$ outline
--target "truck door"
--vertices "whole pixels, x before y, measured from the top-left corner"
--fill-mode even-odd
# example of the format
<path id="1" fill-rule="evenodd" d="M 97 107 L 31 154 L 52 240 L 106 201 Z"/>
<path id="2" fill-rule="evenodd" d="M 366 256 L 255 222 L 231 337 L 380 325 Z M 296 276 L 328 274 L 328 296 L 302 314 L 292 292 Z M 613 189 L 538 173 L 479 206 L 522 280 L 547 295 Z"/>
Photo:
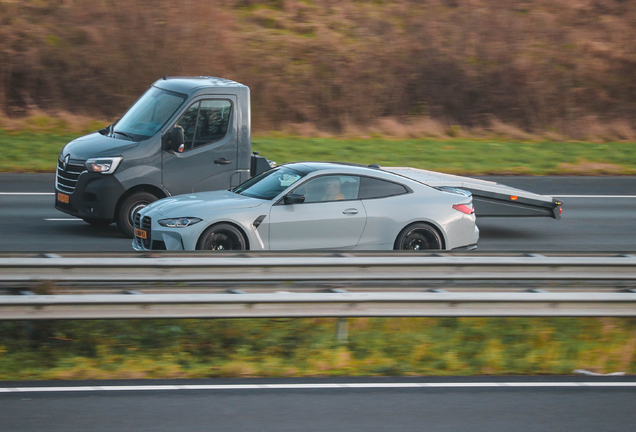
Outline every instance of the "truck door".
<path id="1" fill-rule="evenodd" d="M 163 151 L 163 157 L 162 178 L 164 187 L 173 195 L 194 192 L 229 188 L 232 175 L 237 171 L 237 116 L 236 96 L 226 96 L 216 95 L 212 97 L 200 98 L 191 103 L 175 124 L 182 127 L 184 131 L 184 145 L 181 152 Z"/>

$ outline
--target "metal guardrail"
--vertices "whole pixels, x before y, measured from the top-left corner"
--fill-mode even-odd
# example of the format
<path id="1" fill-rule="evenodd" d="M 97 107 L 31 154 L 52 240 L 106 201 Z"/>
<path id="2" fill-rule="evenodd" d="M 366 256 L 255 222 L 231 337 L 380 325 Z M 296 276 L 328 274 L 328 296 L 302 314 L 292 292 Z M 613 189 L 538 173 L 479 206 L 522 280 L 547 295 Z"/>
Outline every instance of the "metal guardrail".
<path id="1" fill-rule="evenodd" d="M 380 281 L 420 281 L 443 280 L 483 281 L 514 280 L 588 281 L 592 280 L 636 282 L 636 256 L 629 255 L 611 256 L 559 256 L 551 257 L 540 255 L 518 256 L 455 256 L 443 254 L 420 256 L 326 256 L 244 257 L 240 255 L 169 257 L 99 257 L 77 258 L 54 257 L 50 258 L 28 257 L 0 258 L 0 280 L 4 285 L 42 281 L 77 283 L 128 282 L 162 283 L 231 282 L 259 282 Z"/>
<path id="2" fill-rule="evenodd" d="M 188 318 L 290 318 L 313 317 L 438 317 L 460 316 L 571 317 L 610 316 L 615 317 L 636 317 L 636 293 L 427 293 L 307 293 L 249 294 L 185 294 L 97 295 L 0 296 L 0 319 L 9 320 L 66 319 Z"/>
<path id="3" fill-rule="evenodd" d="M 285 317 L 512 316 L 636 316 L 636 255 L 599 255 L 547 256 L 534 254 L 460 255 L 442 253 L 426 255 L 384 254 L 339 254 L 275 255 L 242 253 L 215 255 L 188 254 L 143 256 L 139 255 L 76 257 L 53 255 L 46 257 L 0 257 L 0 286 L 9 292 L 32 294 L 31 290 L 44 294 L 64 293 L 69 295 L 0 295 L 0 319 L 14 320 L 21 319 L 208 318 Z M 129 289 L 128 294 L 94 294 L 113 287 Z M 521 290 L 534 287 L 534 292 L 503 292 Z M 546 287 L 567 292 L 544 292 Z M 327 286 L 329 292 L 311 293 Z M 447 292 L 446 288 L 470 292 Z M 251 290 L 270 293 L 247 293 Z"/>

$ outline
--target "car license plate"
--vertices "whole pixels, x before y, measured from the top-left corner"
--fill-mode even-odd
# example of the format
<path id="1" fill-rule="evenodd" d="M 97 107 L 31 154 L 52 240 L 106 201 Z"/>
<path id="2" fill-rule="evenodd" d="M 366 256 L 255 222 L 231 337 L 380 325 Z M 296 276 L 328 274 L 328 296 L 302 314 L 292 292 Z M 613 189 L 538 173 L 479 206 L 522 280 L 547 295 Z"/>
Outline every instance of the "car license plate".
<path id="1" fill-rule="evenodd" d="M 58 193 L 57 197 L 59 201 L 65 203 L 69 203 L 69 195 L 64 194 L 62 193 Z"/>
<path id="2" fill-rule="evenodd" d="M 135 228 L 135 236 L 143 239 L 147 239 L 147 232 L 143 230 Z"/>

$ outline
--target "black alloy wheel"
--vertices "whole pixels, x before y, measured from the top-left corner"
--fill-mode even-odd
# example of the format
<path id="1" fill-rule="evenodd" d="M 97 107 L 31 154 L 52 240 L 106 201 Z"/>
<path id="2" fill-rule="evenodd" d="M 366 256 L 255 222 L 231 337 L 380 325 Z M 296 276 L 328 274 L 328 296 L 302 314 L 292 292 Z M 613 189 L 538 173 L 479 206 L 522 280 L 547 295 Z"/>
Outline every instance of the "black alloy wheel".
<path id="1" fill-rule="evenodd" d="M 214 250 L 218 251 L 229 250 L 246 250 L 246 241 L 242 233 L 235 226 L 228 224 L 218 224 L 210 227 L 204 231 L 199 240 L 196 247 L 197 250 Z"/>
<path id="2" fill-rule="evenodd" d="M 417 223 L 406 227 L 399 235 L 396 241 L 394 249 L 401 250 L 412 250 L 416 251 L 425 250 L 438 250 L 442 248 L 442 241 L 440 236 L 436 229 L 429 225 L 421 223 Z"/>

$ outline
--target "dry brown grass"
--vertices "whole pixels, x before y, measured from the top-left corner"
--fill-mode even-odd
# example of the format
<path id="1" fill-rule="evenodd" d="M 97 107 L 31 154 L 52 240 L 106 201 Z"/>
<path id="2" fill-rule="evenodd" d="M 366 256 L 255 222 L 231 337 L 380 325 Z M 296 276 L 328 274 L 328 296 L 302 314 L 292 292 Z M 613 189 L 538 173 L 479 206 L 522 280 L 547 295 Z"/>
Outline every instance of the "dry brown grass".
<path id="1" fill-rule="evenodd" d="M 253 120 L 256 130 L 290 130 L 300 135 L 334 133 L 356 136 L 378 133 L 398 138 L 492 135 L 524 140 L 546 137 L 556 139 L 635 140 L 636 108 L 636 7 L 633 1 L 599 0 L 511 0 L 500 2 L 461 0 L 335 2 L 331 0 L 185 0 L 181 2 L 134 0 L 104 2 L 23 0 L 19 2 L 0 1 L 0 110 L 12 118 L 39 109 L 49 112 L 65 111 L 105 118 L 117 117 L 154 80 L 168 74 L 224 76 L 245 83 L 252 88 Z"/>
<path id="2" fill-rule="evenodd" d="M 618 165 L 602 162 L 590 162 L 583 159 L 576 164 L 564 163 L 559 164 L 558 169 L 564 175 L 621 175 L 626 174 L 626 168 Z"/>

